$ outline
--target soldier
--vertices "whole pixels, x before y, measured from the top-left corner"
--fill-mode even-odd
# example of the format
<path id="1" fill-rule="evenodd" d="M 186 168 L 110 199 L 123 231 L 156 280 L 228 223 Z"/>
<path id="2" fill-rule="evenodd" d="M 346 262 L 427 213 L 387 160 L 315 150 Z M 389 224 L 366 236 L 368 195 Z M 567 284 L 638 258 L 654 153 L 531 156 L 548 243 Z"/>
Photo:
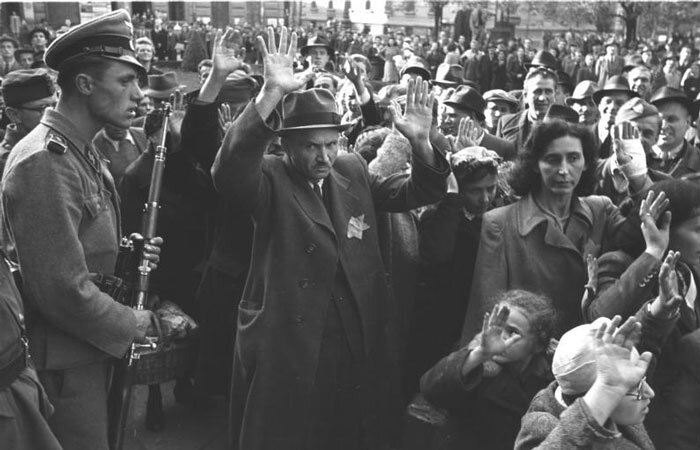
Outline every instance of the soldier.
<path id="1" fill-rule="evenodd" d="M 56 39 L 46 51 L 45 60 L 48 67 L 59 72 L 58 81 L 62 93 L 55 109 L 47 109 L 38 125 L 16 145 L 7 162 L 2 185 L 2 243 L 20 265 L 28 317 L 28 337 L 40 379 L 56 411 L 48 423 L 65 450 L 107 450 L 107 387 L 112 358 L 123 358 L 134 341 L 143 339 L 154 319 L 153 312 L 133 310 L 100 291 L 95 279 L 111 276 L 114 272 L 120 234 L 118 198 L 112 177 L 91 143 L 94 136 L 106 123 L 128 128 L 142 94 L 138 86 L 138 75 L 143 69 L 134 56 L 131 21 L 127 11 L 118 10 L 77 26 Z M 146 256 L 153 268 L 159 257 L 161 238 L 155 238 L 146 244 Z"/>
<path id="2" fill-rule="evenodd" d="M 56 105 L 57 99 L 55 85 L 46 69 L 32 69 L 30 70 L 19 70 L 11 73 L 3 80 L 1 88 L 6 106 L 5 113 L 12 122 L 6 128 L 4 139 L 0 144 L 0 176 L 10 152 L 17 142 L 38 125 L 45 109 Z"/>

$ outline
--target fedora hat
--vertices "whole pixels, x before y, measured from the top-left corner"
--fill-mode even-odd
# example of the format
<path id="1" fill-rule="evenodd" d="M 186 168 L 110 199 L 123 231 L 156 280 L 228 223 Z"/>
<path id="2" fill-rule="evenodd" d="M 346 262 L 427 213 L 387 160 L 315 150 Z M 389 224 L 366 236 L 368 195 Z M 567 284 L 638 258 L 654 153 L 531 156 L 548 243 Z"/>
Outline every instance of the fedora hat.
<path id="1" fill-rule="evenodd" d="M 681 104 L 690 112 L 692 112 L 692 104 L 694 103 L 683 91 L 666 86 L 664 86 L 655 91 L 652 95 L 649 102 L 653 105 L 657 107 L 661 104 L 668 102 L 676 102 Z"/>
<path id="2" fill-rule="evenodd" d="M 579 124 L 579 116 L 577 112 L 568 106 L 557 104 L 552 104 L 548 109 L 542 122 L 547 122 L 553 120 L 562 120 L 569 123 L 575 124 Z"/>
<path id="3" fill-rule="evenodd" d="M 556 57 L 552 54 L 543 50 L 541 50 L 536 53 L 531 62 L 524 65 L 526 69 L 530 69 L 534 67 L 540 67 L 555 71 L 557 70 L 557 61 Z"/>
<path id="4" fill-rule="evenodd" d="M 296 130 L 306 130 L 313 129 L 334 128 L 340 131 L 348 128 L 352 123 L 349 122 L 341 123 L 341 117 L 338 112 L 334 97 L 332 93 L 326 89 L 320 88 L 314 88 L 299 92 L 293 92 L 285 96 L 282 102 L 282 119 L 281 126 L 276 132 L 283 133 Z"/>
<path id="5" fill-rule="evenodd" d="M 148 75 L 148 87 L 142 91 L 144 95 L 152 98 L 165 99 L 169 98 L 170 95 L 178 89 L 181 89 L 187 87 L 184 85 L 179 85 L 176 76 L 175 72 L 169 72 L 162 74 Z"/>
<path id="6" fill-rule="evenodd" d="M 300 52 L 303 57 L 307 56 L 310 49 L 315 47 L 319 47 L 326 48 L 330 57 L 334 56 L 334 49 L 330 45 L 330 44 L 326 38 L 322 36 L 317 36 L 314 40 L 301 48 Z"/>
<path id="7" fill-rule="evenodd" d="M 455 91 L 443 104 L 456 109 L 465 110 L 473 112 L 480 121 L 486 120 L 483 112 L 486 106 L 486 103 L 484 99 L 478 91 L 472 87 L 463 85 L 458 87 Z"/>
<path id="8" fill-rule="evenodd" d="M 19 48 L 15 50 L 14 55 L 15 59 L 19 60 L 20 56 L 23 54 L 30 54 L 35 55 L 35 51 L 31 48 L 27 48 L 25 47 L 23 48 Z"/>
<path id="9" fill-rule="evenodd" d="M 4 42 L 8 42 L 12 43 L 15 49 L 19 48 L 19 44 L 17 40 L 10 36 L 9 35 L 3 34 L 4 35 L 0 36 L 0 43 Z"/>
<path id="10" fill-rule="evenodd" d="M 604 84 L 603 88 L 593 93 L 592 97 L 595 104 L 598 104 L 603 97 L 607 94 L 618 93 L 626 93 L 630 95 L 630 97 L 637 97 L 638 93 L 631 90 L 627 79 L 619 75 L 609 78 Z"/>
<path id="11" fill-rule="evenodd" d="M 565 103 L 570 107 L 573 103 L 582 102 L 589 98 L 591 98 L 593 93 L 598 90 L 598 85 L 596 82 L 589 80 L 584 80 L 579 83 L 575 88 L 571 96 L 565 99 Z"/>
<path id="12" fill-rule="evenodd" d="M 463 84 L 464 80 L 462 77 L 463 70 L 462 66 L 455 64 L 442 63 L 437 67 L 435 80 L 430 81 L 433 85 L 437 85 L 443 87 L 454 87 Z"/>
<path id="13" fill-rule="evenodd" d="M 427 81 L 431 79 L 431 73 L 428 65 L 426 61 L 419 57 L 411 57 L 407 62 L 405 66 L 401 70 L 400 75 L 402 78 L 404 74 L 409 73 L 415 73 L 420 76 L 421 76 L 424 81 Z"/>

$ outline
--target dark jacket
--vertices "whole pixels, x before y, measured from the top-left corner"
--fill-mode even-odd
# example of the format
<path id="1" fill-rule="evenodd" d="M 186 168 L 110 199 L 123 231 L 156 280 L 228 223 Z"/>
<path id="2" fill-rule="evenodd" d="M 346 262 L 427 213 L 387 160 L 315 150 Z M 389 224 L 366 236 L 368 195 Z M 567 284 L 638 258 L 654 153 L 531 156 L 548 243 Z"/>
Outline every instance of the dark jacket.
<path id="1" fill-rule="evenodd" d="M 631 426 L 624 426 L 614 427 L 610 421 L 600 427 L 582 398 L 578 398 L 567 408 L 560 404 L 555 397 L 555 391 L 559 384 L 554 380 L 548 387 L 539 392 L 533 400 L 528 411 L 522 418 L 522 426 L 515 444 L 515 450 L 527 450 L 531 449 L 548 450 L 570 450 L 588 448 L 618 450 L 651 450 L 655 448 L 642 424 Z"/>
<path id="2" fill-rule="evenodd" d="M 512 143 L 517 148 L 517 153 L 521 153 L 524 149 L 524 145 L 533 127 L 528 118 L 528 112 L 527 108 L 522 111 L 515 113 L 502 116 L 497 124 L 496 137 L 503 139 Z"/>
<path id="3" fill-rule="evenodd" d="M 276 135 L 258 115 L 254 104 L 249 104 L 227 133 L 212 170 L 215 185 L 220 194 L 251 213 L 255 222 L 251 265 L 243 297 L 239 305 L 237 337 L 232 387 L 231 434 L 235 448 L 277 449 L 282 445 L 289 450 L 305 448 L 310 402 L 319 388 L 314 381 L 329 302 L 338 268 L 342 268 L 361 320 L 366 366 L 358 393 L 362 407 L 360 418 L 367 449 L 383 448 L 390 442 L 400 408 L 395 314 L 391 310 L 390 287 L 379 251 L 375 210 L 396 212 L 403 211 L 436 201 L 444 194 L 445 180 L 449 170 L 446 161 L 436 154 L 439 168 L 430 168 L 414 157 L 412 176 L 396 175 L 384 179 L 371 176 L 362 157 L 354 154 L 339 155 L 323 187 L 329 198 L 327 210 L 304 178 L 290 164 L 288 158 L 262 154 Z M 360 237 L 348 232 L 351 218 L 364 224 Z"/>
<path id="4" fill-rule="evenodd" d="M 466 347 L 449 355 L 441 360 L 421 378 L 421 391 L 430 403 L 448 411 L 449 417 L 446 424 L 439 430 L 435 447 L 444 450 L 466 450 L 470 449 L 497 450 L 512 448 L 521 425 L 521 418 L 527 410 L 533 397 L 553 379 L 547 360 L 542 356 L 536 356 L 522 374 L 514 373 L 507 367 L 502 367 L 497 375 L 489 377 L 485 376 L 483 366 L 476 369 L 465 378 L 461 374 L 461 369 L 472 350 Z"/>
<path id="5" fill-rule="evenodd" d="M 685 140 L 678 160 L 670 163 L 670 166 L 664 165 L 663 161 L 657 159 L 652 155 L 647 155 L 647 164 L 650 171 L 656 171 L 667 174 L 678 179 L 684 179 L 696 182 L 700 182 L 700 149 L 692 145 L 686 140 Z"/>

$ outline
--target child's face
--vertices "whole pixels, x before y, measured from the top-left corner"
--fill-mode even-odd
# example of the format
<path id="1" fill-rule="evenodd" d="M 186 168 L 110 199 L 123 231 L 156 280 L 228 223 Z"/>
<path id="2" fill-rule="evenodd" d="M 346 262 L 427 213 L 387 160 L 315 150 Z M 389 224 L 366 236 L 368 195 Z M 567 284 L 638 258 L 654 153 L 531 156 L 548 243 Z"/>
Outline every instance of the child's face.
<path id="1" fill-rule="evenodd" d="M 505 340 L 509 338 L 514 334 L 520 335 L 520 339 L 518 340 L 502 354 L 493 357 L 493 361 L 500 364 L 511 363 L 528 363 L 534 354 L 541 350 L 537 342 L 536 337 L 532 331 L 530 325 L 530 320 L 522 309 L 509 305 L 510 313 L 503 331 L 503 339 Z"/>

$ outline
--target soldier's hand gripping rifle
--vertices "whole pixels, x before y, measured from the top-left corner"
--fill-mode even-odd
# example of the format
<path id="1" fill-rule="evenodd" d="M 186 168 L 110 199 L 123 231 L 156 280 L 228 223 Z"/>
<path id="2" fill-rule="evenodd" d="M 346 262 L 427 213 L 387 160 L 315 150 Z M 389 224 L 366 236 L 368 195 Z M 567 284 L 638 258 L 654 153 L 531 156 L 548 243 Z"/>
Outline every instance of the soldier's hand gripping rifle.
<path id="1" fill-rule="evenodd" d="M 135 310 L 143 310 L 147 303 L 151 268 L 143 250 L 144 242 L 148 242 L 156 235 L 159 204 L 166 157 L 166 138 L 171 107 L 170 103 L 165 103 L 163 108 L 149 113 L 144 126 L 147 136 L 161 130 L 160 143 L 155 149 L 148 199 L 145 205 L 143 221 L 143 236 L 136 233 L 132 234 L 129 240 L 123 241 L 117 264 L 116 275 L 125 279 L 127 285 L 133 286 L 131 305 Z M 108 421 L 109 443 L 111 450 L 119 450 L 123 448 L 124 435 L 127 423 L 134 373 L 142 351 L 156 349 L 156 343 L 152 340 L 147 343 L 133 343 L 126 356 L 115 364 L 108 400 Z"/>

